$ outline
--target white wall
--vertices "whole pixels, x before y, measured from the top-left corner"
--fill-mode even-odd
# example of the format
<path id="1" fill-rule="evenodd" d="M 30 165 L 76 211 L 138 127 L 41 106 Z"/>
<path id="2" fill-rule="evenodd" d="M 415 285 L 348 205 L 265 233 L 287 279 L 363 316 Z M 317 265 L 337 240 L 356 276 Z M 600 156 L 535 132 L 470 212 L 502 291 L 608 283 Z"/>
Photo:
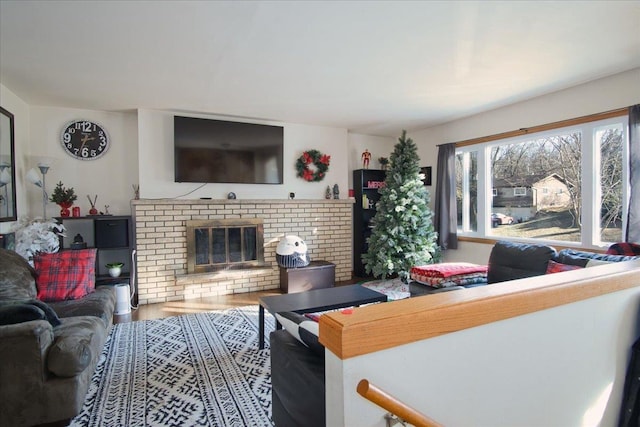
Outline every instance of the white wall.
<path id="1" fill-rule="evenodd" d="M 110 112 L 52 107 L 30 106 L 30 141 L 25 163 L 27 169 L 36 167 L 40 158 L 48 158 L 52 160 L 51 167 L 46 176 L 47 193 L 51 194 L 57 182 L 62 181 L 65 187 L 73 187 L 78 198 L 74 205 L 81 207 L 81 215 L 86 215 L 91 207 L 86 195 L 98 195 L 96 207 L 99 211 L 105 211 L 105 205 L 109 205 L 109 212 L 115 214 L 130 215 L 130 201 L 134 196 L 132 184 L 137 184 L 137 119 L 135 113 Z M 79 160 L 67 155 L 60 142 L 60 134 L 65 124 L 76 119 L 88 119 L 102 124 L 109 134 L 111 142 L 108 151 L 99 159 L 88 161 Z M 28 199 L 28 216 L 42 216 L 42 194 L 40 188 L 28 183 L 25 188 Z M 60 211 L 59 207 L 53 203 L 47 203 L 47 217 L 58 216 Z"/>
<path id="2" fill-rule="evenodd" d="M 353 188 L 353 177 L 352 170 L 363 169 L 362 153 L 367 149 L 371 154 L 369 169 L 380 169 L 379 158 L 384 156 L 388 159 L 393 151 L 394 147 L 397 142 L 397 138 L 365 135 L 353 133 L 348 133 L 349 160 L 349 188 Z"/>
<path id="3" fill-rule="evenodd" d="M 26 172 L 26 155 L 28 151 L 29 137 L 29 109 L 28 105 L 7 88 L 0 84 L 0 105 L 5 109 L 14 115 L 15 161 L 16 168 L 15 172 L 16 182 L 16 190 L 17 216 L 19 217 L 27 214 L 28 210 L 27 201 L 24 189 L 25 187 L 25 181 L 24 176 Z M 0 223 L 0 233 L 8 232 L 15 223 L 13 222 Z"/>
<path id="4" fill-rule="evenodd" d="M 545 124 L 607 111 L 640 103 L 640 68 L 632 70 L 519 103 L 491 111 L 412 133 L 412 137 L 419 148 L 418 152 L 421 159 L 432 159 L 434 170 L 431 202 L 433 207 L 435 196 L 435 168 L 437 160 L 437 145 L 481 137 L 538 125 Z M 492 245 L 477 245 L 476 249 L 484 250 L 484 254 L 476 254 L 474 258 L 487 259 Z M 459 260 L 459 256 L 452 251 L 446 251 L 444 261 Z M 463 250 L 468 243 L 460 242 L 458 251 Z"/>
<path id="5" fill-rule="evenodd" d="M 246 122 L 284 126 L 284 183 L 279 185 L 233 184 L 208 184 L 186 196 L 179 197 L 197 188 L 202 184 L 174 182 L 173 131 L 173 112 L 142 109 L 138 111 L 139 137 L 139 156 L 141 160 L 139 169 L 141 198 L 190 198 L 210 197 L 214 199 L 225 199 L 229 192 L 234 192 L 239 199 L 287 199 L 290 192 L 294 192 L 297 199 L 321 199 L 325 197 L 326 187 L 338 184 L 340 191 L 340 198 L 348 198 L 348 160 L 347 131 L 343 129 L 285 123 L 248 120 Z M 331 156 L 329 169 L 324 180 L 317 182 L 307 182 L 296 176 L 295 162 L 305 150 L 314 149 Z M 192 116 L 228 120 L 228 118 L 216 116 L 194 115 Z"/>
<path id="6" fill-rule="evenodd" d="M 640 103 L 640 67 L 633 70 L 590 82 L 564 90 L 494 110 L 419 131 L 413 133 L 413 139 L 420 147 L 420 153 L 430 154 L 436 144 L 442 144 L 491 135 L 583 116 L 607 111 Z"/>
<path id="7" fill-rule="evenodd" d="M 558 426 L 612 426 L 616 425 L 630 349 L 639 333 L 640 287 L 631 289 L 461 331 L 342 361 L 328 350 L 326 356 L 327 409 L 328 426 L 384 426 L 383 417 L 385 412 L 356 393 L 357 382 L 366 379 L 403 402 L 447 426 Z"/>
<path id="8" fill-rule="evenodd" d="M 25 171 L 36 166 L 41 158 L 52 160 L 52 166 L 46 177 L 47 191 L 51 192 L 58 180 L 75 189 L 82 215 L 86 214 L 90 206 L 86 196 L 98 195 L 97 209 L 104 211 L 104 205 L 108 203 L 110 214 L 130 214 L 130 201 L 133 196 L 132 184 L 139 184 L 143 198 L 172 198 L 188 193 L 199 185 L 173 182 L 173 113 L 143 109 L 133 112 L 113 112 L 28 105 L 1 84 L 2 106 L 15 115 L 16 135 L 18 216 L 42 216 L 42 201 L 40 189 L 29 183 L 25 184 Z M 285 143 L 284 185 L 210 184 L 182 198 L 197 198 L 201 197 L 226 198 L 227 192 L 234 191 L 239 198 L 267 198 L 286 199 L 291 191 L 300 199 L 323 199 L 327 187 L 338 183 L 341 198 L 347 198 L 352 168 L 361 167 L 360 154 L 367 147 L 376 156 L 389 155 L 395 142 L 393 138 L 372 137 L 365 135 L 349 134 L 343 129 L 285 123 L 253 121 L 259 123 L 284 125 Z M 108 152 L 96 161 L 81 161 L 67 155 L 60 144 L 60 132 L 67 122 L 82 118 L 96 121 L 104 125 L 110 135 L 111 145 Z M 322 182 L 310 183 L 296 177 L 295 162 L 304 150 L 316 149 L 331 156 L 331 164 L 326 178 Z M 46 208 L 48 217 L 59 215 L 59 209 L 54 203 L 48 203 Z M 7 232 L 12 224 L 0 224 L 0 230 Z M 356 163 L 351 159 L 353 150 L 358 153 Z M 351 149 L 352 140 L 356 141 L 358 148 Z M 223 117 L 199 115 L 203 117 L 228 119 Z"/>

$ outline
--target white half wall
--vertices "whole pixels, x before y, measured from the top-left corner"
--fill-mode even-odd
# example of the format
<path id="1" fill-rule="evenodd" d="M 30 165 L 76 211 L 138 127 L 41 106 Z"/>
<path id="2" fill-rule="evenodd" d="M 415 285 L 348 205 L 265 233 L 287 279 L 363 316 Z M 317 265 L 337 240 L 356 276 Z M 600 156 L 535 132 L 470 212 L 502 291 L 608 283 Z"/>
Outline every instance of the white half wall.
<path id="1" fill-rule="evenodd" d="M 140 196 L 147 199 L 166 198 L 197 199 L 203 197 L 209 197 L 215 199 L 226 199 L 229 192 L 235 192 L 238 199 L 287 199 L 290 192 L 294 192 L 297 199 L 324 199 L 326 187 L 338 184 L 340 191 L 340 198 L 348 198 L 348 141 L 346 129 L 252 120 L 237 120 L 245 122 L 284 126 L 284 168 L 283 185 L 271 184 L 207 184 L 199 188 L 202 184 L 192 183 L 174 183 L 173 124 L 174 112 L 140 109 L 138 113 L 139 148 L 140 168 Z M 332 157 L 325 179 L 319 182 L 307 182 L 296 176 L 295 162 L 305 150 L 315 149 Z M 226 117 L 189 114 L 189 116 L 228 120 Z"/>
<path id="2" fill-rule="evenodd" d="M 342 360 L 327 350 L 326 355 L 327 426 L 384 426 L 384 410 L 355 393 L 358 382 L 365 379 L 410 406 L 446 426 L 529 426 L 533 427 L 600 426 L 615 426 L 620 406 L 625 375 L 632 345 L 639 333 L 640 288 L 634 288 L 469 329 L 353 358 Z"/>

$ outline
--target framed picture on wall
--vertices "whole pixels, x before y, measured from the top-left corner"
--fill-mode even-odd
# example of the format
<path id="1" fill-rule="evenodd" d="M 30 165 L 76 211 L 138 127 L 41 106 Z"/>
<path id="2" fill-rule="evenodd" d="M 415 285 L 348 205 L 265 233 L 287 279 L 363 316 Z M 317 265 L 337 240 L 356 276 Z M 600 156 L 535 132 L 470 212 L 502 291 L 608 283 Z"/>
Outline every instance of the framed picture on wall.
<path id="1" fill-rule="evenodd" d="M 425 177 L 423 180 L 424 185 L 427 186 L 431 186 L 432 184 L 432 167 L 428 166 L 429 167 L 421 167 L 420 172 L 422 175 L 423 173 Z"/>

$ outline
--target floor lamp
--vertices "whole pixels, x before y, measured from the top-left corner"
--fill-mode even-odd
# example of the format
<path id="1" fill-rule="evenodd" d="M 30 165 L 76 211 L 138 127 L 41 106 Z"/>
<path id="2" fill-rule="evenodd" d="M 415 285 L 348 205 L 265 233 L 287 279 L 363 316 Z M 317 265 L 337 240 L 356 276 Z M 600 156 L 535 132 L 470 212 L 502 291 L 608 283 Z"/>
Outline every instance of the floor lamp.
<path id="1" fill-rule="evenodd" d="M 43 219 L 46 220 L 46 205 L 48 200 L 48 196 L 46 192 L 46 183 L 45 178 L 48 171 L 50 167 L 47 165 L 39 162 L 38 167 L 42 175 L 42 180 L 34 168 L 30 169 L 27 173 L 26 177 L 28 181 L 42 189 L 43 197 L 42 195 L 43 205 Z"/>

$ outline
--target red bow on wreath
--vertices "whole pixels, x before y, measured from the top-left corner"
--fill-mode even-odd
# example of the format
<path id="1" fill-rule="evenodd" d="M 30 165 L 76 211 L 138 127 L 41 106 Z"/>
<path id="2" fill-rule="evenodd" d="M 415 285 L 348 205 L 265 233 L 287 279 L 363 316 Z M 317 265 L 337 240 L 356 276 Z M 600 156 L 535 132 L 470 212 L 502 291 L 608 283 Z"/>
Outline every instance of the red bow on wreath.
<path id="1" fill-rule="evenodd" d="M 322 180 L 328 170 L 330 162 L 330 155 L 323 154 L 316 150 L 309 150 L 304 152 L 300 158 L 296 162 L 297 177 L 300 177 L 309 182 L 316 182 Z M 313 164 L 314 168 L 309 167 Z"/>

